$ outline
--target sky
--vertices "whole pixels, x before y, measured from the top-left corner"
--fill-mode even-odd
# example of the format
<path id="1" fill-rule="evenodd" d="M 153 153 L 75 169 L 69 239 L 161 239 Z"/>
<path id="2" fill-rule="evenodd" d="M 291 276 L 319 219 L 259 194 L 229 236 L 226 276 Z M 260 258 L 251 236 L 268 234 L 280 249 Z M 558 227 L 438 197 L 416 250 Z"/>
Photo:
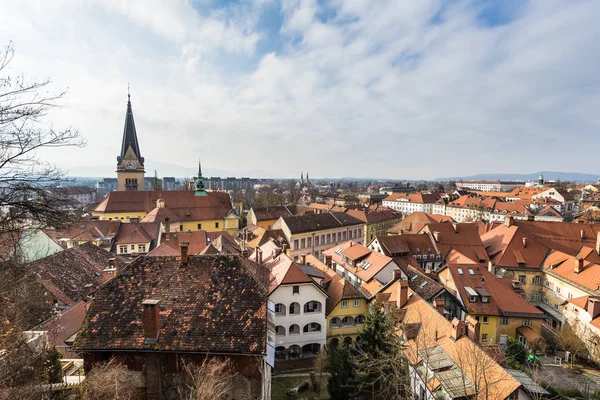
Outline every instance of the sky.
<path id="1" fill-rule="evenodd" d="M 38 79 L 51 78 L 53 91 L 69 90 L 60 108 L 50 112 L 45 122 L 55 128 L 74 126 L 88 142 L 85 148 L 54 149 L 41 155 L 76 176 L 114 176 L 124 124 L 128 83 L 141 151 L 146 160 L 147 176 L 156 169 L 159 176 L 192 176 L 201 158 L 205 175 L 269 177 L 299 177 L 302 170 L 312 177 L 359 177 L 419 179 L 487 173 L 524 173 L 546 170 L 600 173 L 596 145 L 600 130 L 600 23 L 600 1 L 376 0 L 138 0 L 3 0 L 0 12 L 0 46 L 13 41 L 16 53 L 8 73 Z"/>

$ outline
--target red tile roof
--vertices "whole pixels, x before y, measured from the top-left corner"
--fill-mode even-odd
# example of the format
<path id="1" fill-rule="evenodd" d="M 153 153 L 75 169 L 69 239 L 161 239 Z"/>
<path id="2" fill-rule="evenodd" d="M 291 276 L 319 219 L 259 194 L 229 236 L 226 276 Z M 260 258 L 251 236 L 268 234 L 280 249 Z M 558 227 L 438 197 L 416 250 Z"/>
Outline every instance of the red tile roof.
<path id="1" fill-rule="evenodd" d="M 387 232 L 391 234 L 406 233 L 418 233 L 426 224 L 431 223 L 449 222 L 453 222 L 452 218 L 448 216 L 433 214 L 429 214 L 421 212 L 416 212 L 405 217 L 405 219 L 388 230 Z"/>

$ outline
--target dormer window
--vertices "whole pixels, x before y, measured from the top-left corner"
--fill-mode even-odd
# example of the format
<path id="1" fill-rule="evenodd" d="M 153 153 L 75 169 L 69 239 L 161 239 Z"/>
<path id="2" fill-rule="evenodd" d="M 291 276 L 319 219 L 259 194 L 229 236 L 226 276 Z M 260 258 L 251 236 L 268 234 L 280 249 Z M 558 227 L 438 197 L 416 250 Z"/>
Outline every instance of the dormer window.
<path id="1" fill-rule="evenodd" d="M 472 295 L 469 297 L 469 301 L 473 303 L 477 302 L 477 296 Z"/>

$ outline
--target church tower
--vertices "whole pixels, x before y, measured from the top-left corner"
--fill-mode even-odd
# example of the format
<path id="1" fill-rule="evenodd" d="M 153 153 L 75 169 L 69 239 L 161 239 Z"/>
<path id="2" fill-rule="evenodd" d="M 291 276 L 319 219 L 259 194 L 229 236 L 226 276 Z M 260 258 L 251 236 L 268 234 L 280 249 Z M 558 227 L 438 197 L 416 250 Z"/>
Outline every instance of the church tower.
<path id="1" fill-rule="evenodd" d="M 117 165 L 118 191 L 143 191 L 145 174 L 144 163 L 144 159 L 141 155 L 136 132 L 129 93 L 128 98 L 126 116 L 122 142 L 121 152 L 117 159 Z"/>

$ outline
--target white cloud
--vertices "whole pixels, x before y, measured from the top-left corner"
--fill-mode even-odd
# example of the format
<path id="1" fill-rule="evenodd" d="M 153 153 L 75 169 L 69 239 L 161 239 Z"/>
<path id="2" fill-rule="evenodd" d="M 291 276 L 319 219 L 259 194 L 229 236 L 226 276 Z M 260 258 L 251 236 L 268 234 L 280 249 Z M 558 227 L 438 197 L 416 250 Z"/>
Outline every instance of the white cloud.
<path id="1" fill-rule="evenodd" d="M 112 174 L 112 165 L 119 149 L 127 82 L 132 82 L 134 111 L 143 153 L 147 158 L 190 166 L 190 174 L 199 155 L 208 168 L 237 172 L 263 170 L 275 175 L 296 176 L 300 170 L 309 170 L 312 176 L 364 176 L 418 178 L 490 172 L 527 172 L 545 169 L 595 172 L 597 167 L 591 145 L 600 126 L 597 72 L 600 46 L 595 39 L 600 31 L 595 19 L 600 7 L 596 2 L 531 1 L 518 9 L 509 23 L 491 26 L 477 18 L 482 6 L 480 2 L 408 1 L 333 1 L 325 6 L 313 0 L 245 1 L 233 6 L 211 8 L 211 3 L 145 1 L 80 3 L 64 0 L 60 2 L 9 2 L 0 18 L 0 36 L 14 39 L 18 51 L 12 71 L 25 71 L 29 76 L 52 77 L 59 87 L 69 86 L 68 107 L 52 115 L 57 124 L 73 124 L 89 139 L 89 148 L 52 153 L 48 156 L 77 172 L 76 165 L 107 165 L 106 175 Z M 262 26 L 265 11 L 281 13 L 281 26 Z"/>

